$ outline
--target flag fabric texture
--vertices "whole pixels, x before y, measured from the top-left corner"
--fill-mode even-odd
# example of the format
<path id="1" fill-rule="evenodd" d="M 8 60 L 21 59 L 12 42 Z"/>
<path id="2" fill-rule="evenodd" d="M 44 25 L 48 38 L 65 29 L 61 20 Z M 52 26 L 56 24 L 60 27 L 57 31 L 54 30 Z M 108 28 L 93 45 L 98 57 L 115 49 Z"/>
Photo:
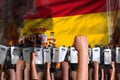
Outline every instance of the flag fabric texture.
<path id="1" fill-rule="evenodd" d="M 54 36 L 56 40 L 55 44 L 58 47 L 62 45 L 71 46 L 73 43 L 74 37 L 77 35 L 84 35 L 88 37 L 89 44 L 93 46 L 96 44 L 104 44 L 102 45 L 108 44 L 109 40 L 108 29 L 108 19 L 107 10 L 107 6 L 106 4 L 107 0 L 34 0 L 33 5 L 34 6 L 30 9 L 32 10 L 27 11 L 26 15 L 24 17 L 24 27 L 22 30 L 21 34 L 33 34 L 36 32 L 33 32 L 29 29 L 34 28 L 47 28 L 47 30 L 43 33 L 48 34 L 48 38 L 50 36 L 50 32 L 54 32 L 55 33 Z"/>

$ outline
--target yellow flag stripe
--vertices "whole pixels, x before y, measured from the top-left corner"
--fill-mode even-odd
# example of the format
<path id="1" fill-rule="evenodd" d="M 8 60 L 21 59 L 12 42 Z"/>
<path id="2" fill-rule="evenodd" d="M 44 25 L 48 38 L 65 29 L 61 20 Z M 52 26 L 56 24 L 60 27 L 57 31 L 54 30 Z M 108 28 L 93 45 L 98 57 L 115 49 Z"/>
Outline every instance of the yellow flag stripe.
<path id="1" fill-rule="evenodd" d="M 71 46 L 73 43 L 74 37 L 77 35 L 86 35 L 88 38 L 89 42 L 92 46 L 96 44 L 108 44 L 108 37 L 109 39 L 108 32 L 108 27 L 107 12 L 102 12 L 100 13 L 88 14 L 72 16 L 61 17 L 53 18 L 49 18 L 33 19 L 25 20 L 25 26 L 22 31 L 22 33 L 33 34 L 30 30 L 30 28 L 37 27 L 46 27 L 48 30 L 44 33 L 48 34 L 48 38 L 50 36 L 50 32 L 53 31 L 55 32 L 55 37 L 56 41 L 55 43 L 57 47 L 61 46 L 62 45 Z"/>

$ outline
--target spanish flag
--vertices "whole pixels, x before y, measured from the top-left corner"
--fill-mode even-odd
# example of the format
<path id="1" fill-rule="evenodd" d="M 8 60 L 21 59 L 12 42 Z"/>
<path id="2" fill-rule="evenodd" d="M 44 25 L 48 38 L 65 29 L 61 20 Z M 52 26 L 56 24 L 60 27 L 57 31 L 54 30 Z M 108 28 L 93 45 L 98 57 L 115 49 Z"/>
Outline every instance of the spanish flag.
<path id="1" fill-rule="evenodd" d="M 33 3 L 31 10 L 27 11 L 26 15 L 23 17 L 25 18 L 24 23 L 25 25 L 22 31 L 22 34 L 33 34 L 35 33 L 30 30 L 32 28 L 44 28 L 48 29 L 43 33 L 48 34 L 48 36 L 50 36 L 50 32 L 54 32 L 55 33 L 54 36 L 56 40 L 55 44 L 58 47 L 62 45 L 71 46 L 73 43 L 74 37 L 77 35 L 85 35 L 88 37 L 89 43 L 89 44 L 93 46 L 96 44 L 102 44 L 104 45 L 109 43 L 108 19 L 107 4 L 106 2 L 109 0 L 34 0 Z"/>

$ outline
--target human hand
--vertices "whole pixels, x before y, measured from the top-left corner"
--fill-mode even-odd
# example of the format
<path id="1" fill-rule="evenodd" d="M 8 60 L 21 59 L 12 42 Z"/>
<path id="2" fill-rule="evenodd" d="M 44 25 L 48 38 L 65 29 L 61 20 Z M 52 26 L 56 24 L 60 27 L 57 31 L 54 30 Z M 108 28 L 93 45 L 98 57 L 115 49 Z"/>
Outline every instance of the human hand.
<path id="1" fill-rule="evenodd" d="M 76 36 L 74 40 L 74 46 L 78 52 L 79 51 L 86 49 L 87 47 L 88 49 L 88 41 L 87 37 L 83 36 Z"/>
<path id="2" fill-rule="evenodd" d="M 51 65 L 51 63 L 47 62 L 45 64 L 47 69 L 50 69 Z"/>
<path id="3" fill-rule="evenodd" d="M 68 62 L 64 62 L 66 61 L 60 63 L 62 64 L 60 65 L 63 70 L 66 69 L 70 68 L 69 67 Z"/>
<path id="4" fill-rule="evenodd" d="M 100 64 L 96 61 L 94 61 L 93 64 L 94 69 L 98 69 L 99 65 Z"/>
<path id="5" fill-rule="evenodd" d="M 36 58 L 37 58 L 37 54 L 34 52 L 33 51 L 30 55 L 30 59 L 32 63 L 34 63 Z"/>
<path id="6" fill-rule="evenodd" d="M 115 62 L 111 62 L 112 69 L 115 71 Z"/>
<path id="7" fill-rule="evenodd" d="M 25 62 L 22 60 L 18 60 L 16 66 L 16 67 L 19 71 L 20 69 L 23 70 L 24 70 L 25 66 Z"/>

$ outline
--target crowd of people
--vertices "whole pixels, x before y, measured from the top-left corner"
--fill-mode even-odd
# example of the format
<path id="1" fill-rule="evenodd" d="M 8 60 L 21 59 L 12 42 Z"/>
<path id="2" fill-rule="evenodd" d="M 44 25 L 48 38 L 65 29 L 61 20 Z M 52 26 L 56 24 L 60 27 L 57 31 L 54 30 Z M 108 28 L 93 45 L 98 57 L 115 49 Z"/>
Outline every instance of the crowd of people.
<path id="1" fill-rule="evenodd" d="M 90 67 L 91 65 L 88 65 L 88 40 L 86 36 L 83 36 L 79 35 L 81 36 L 77 36 L 74 38 L 74 42 L 73 45 L 78 52 L 78 60 L 77 69 L 72 71 L 69 71 L 70 66 L 68 62 L 66 61 L 60 62 L 60 68 L 59 72 L 55 71 L 52 71 L 52 66 L 50 62 L 47 62 L 43 65 L 37 65 L 35 64 L 35 60 L 37 56 L 38 55 L 34 52 L 31 52 L 30 59 L 30 63 L 27 63 L 23 60 L 22 59 L 18 60 L 16 65 L 13 65 L 6 70 L 7 69 L 1 70 L 6 66 L 1 65 L 0 78 L 1 78 L 0 80 L 105 80 L 105 70 L 100 66 L 98 62 L 94 61 L 93 63 L 92 61 L 92 68 Z M 106 80 L 120 80 L 120 75 L 119 71 L 120 64 L 116 65 L 116 63 L 117 62 L 113 61 L 111 63 L 111 68 L 109 68 L 108 73 L 110 74 L 108 79 Z M 119 25 L 117 28 L 116 26 L 113 36 L 113 40 L 111 44 L 109 46 L 111 49 L 115 47 L 116 45 L 120 46 L 120 36 L 119 32 L 120 30 Z M 39 44 L 42 45 L 44 44 Z M 45 44 L 44 45 L 45 47 Z"/>
<path id="2" fill-rule="evenodd" d="M 65 62 L 58 63 L 60 64 L 61 72 L 61 77 L 57 78 L 56 76 L 57 79 L 53 78 L 55 76 L 51 74 L 55 74 L 56 73 L 51 73 L 51 63 L 48 62 L 43 66 L 44 68 L 45 69 L 41 68 L 38 69 L 42 69 L 38 71 L 37 69 L 38 68 L 36 67 L 41 65 L 37 65 L 35 64 L 35 60 L 37 56 L 38 55 L 34 52 L 31 52 L 30 59 L 30 63 L 27 63 L 23 60 L 18 60 L 16 65 L 12 65 L 9 69 L 8 67 L 7 73 L 7 77 L 4 75 L 6 74 L 5 71 L 1 71 L 1 80 L 54 80 L 52 79 L 57 80 L 69 80 L 69 67 L 68 62 L 64 61 Z M 76 77 L 77 80 L 88 80 L 88 77 L 85 76 L 88 75 L 88 42 L 87 37 L 83 36 L 76 36 L 74 41 L 74 45 L 75 47 L 78 52 L 78 67 Z M 2 64 L 1 67 L 3 67 Z"/>

